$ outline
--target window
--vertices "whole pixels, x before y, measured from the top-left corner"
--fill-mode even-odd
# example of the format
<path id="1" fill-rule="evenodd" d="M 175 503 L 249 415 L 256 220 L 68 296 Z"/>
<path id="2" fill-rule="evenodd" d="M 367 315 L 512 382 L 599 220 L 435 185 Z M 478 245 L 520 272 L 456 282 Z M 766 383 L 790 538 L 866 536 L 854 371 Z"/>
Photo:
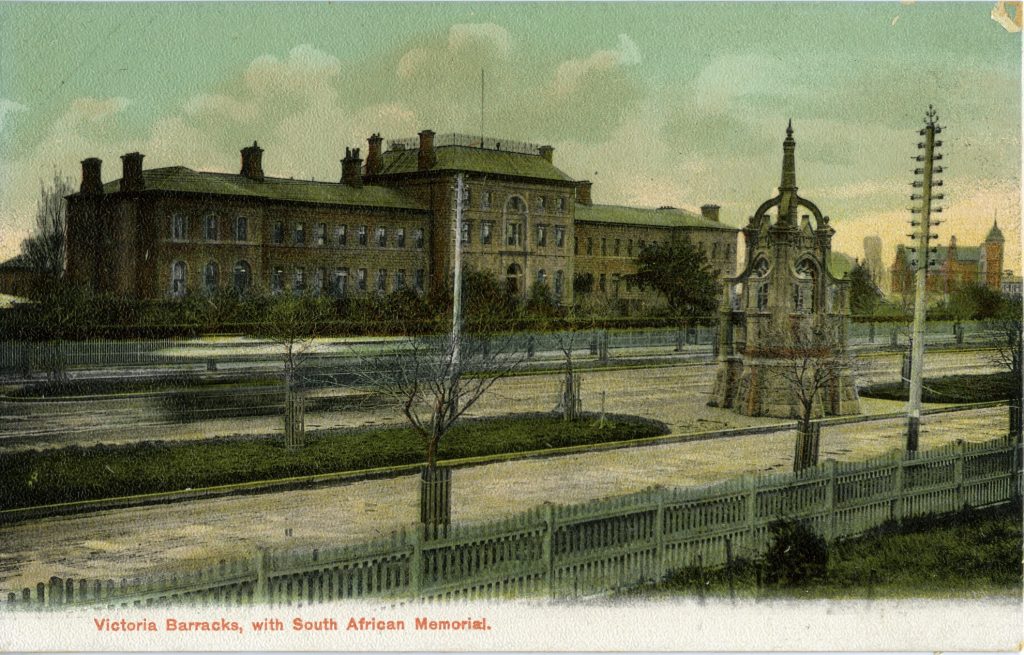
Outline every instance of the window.
<path id="1" fill-rule="evenodd" d="M 593 240 L 592 236 L 587 238 L 587 243 L 586 254 L 589 255 L 593 255 Z"/>
<path id="2" fill-rule="evenodd" d="M 614 247 L 613 254 L 616 256 L 620 256 L 621 240 L 617 238 L 614 241 Z"/>
<path id="3" fill-rule="evenodd" d="M 536 242 L 538 247 L 546 247 L 547 241 L 547 226 L 539 223 L 536 227 Z"/>
<path id="4" fill-rule="evenodd" d="M 204 269 L 204 285 L 207 291 L 212 293 L 217 290 L 219 283 L 219 268 L 215 260 L 207 263 Z"/>
<path id="5" fill-rule="evenodd" d="M 612 274 L 612 292 L 614 297 L 618 297 L 620 289 L 621 278 L 619 274 Z"/>
<path id="6" fill-rule="evenodd" d="M 322 246 L 325 244 L 326 236 L 326 223 L 318 223 L 315 228 L 315 242 L 317 246 Z"/>
<path id="7" fill-rule="evenodd" d="M 277 221 L 274 225 L 272 236 L 272 242 L 275 244 L 284 244 L 284 226 L 283 222 Z"/>
<path id="8" fill-rule="evenodd" d="M 559 225 L 554 227 L 555 245 L 559 248 L 564 248 L 565 242 L 565 227 Z"/>
<path id="9" fill-rule="evenodd" d="M 416 228 L 413 232 L 413 237 L 416 249 L 422 249 L 424 246 L 424 230 L 421 228 Z"/>
<path id="10" fill-rule="evenodd" d="M 415 287 L 418 292 L 423 292 L 425 287 L 425 273 L 424 269 L 417 269 L 415 273 Z"/>
<path id="11" fill-rule="evenodd" d="M 184 295 L 186 290 L 186 264 L 182 261 L 175 261 L 172 266 L 171 281 L 171 292 L 173 296 L 179 297 Z"/>
<path id="12" fill-rule="evenodd" d="M 375 285 L 377 293 L 385 293 L 387 285 L 387 279 L 388 273 L 386 269 L 378 269 L 376 279 L 376 285 Z"/>
<path id="13" fill-rule="evenodd" d="M 607 287 L 606 282 L 606 274 L 601 273 L 599 279 L 599 288 L 601 292 L 606 292 Z"/>
<path id="14" fill-rule="evenodd" d="M 209 214 L 204 217 L 204 238 L 208 241 L 216 241 L 218 237 L 218 233 L 217 216 L 213 214 Z"/>
<path id="15" fill-rule="evenodd" d="M 377 227 L 375 234 L 375 239 L 377 246 L 383 248 L 387 247 L 387 233 L 385 227 Z"/>
<path id="16" fill-rule="evenodd" d="M 401 248 L 405 247 L 405 227 L 400 227 L 396 229 L 396 234 L 395 239 L 396 243 L 396 247 Z"/>
<path id="17" fill-rule="evenodd" d="M 536 198 L 536 211 L 539 213 L 543 213 L 546 208 L 546 199 L 543 195 Z"/>
<path id="18" fill-rule="evenodd" d="M 519 196 L 511 196 L 506 203 L 506 212 L 514 214 L 525 214 L 527 209 L 525 201 Z"/>
<path id="19" fill-rule="evenodd" d="M 554 279 L 554 294 L 557 299 L 561 298 L 563 294 L 564 282 L 564 274 L 562 270 L 558 270 L 555 274 Z"/>
<path id="20" fill-rule="evenodd" d="M 718 255 L 718 245 L 717 241 L 712 243 L 711 258 L 713 259 L 717 259 Z"/>
<path id="21" fill-rule="evenodd" d="M 250 287 L 251 281 L 251 270 L 248 262 L 242 260 L 235 263 L 233 270 L 233 283 L 235 291 L 239 293 L 243 293 Z"/>
<path id="22" fill-rule="evenodd" d="M 248 240 L 248 217 L 240 216 L 236 218 L 235 225 L 235 241 L 243 242 Z"/>
<path id="23" fill-rule="evenodd" d="M 312 290 L 314 293 L 319 295 L 322 291 L 324 287 L 325 271 L 321 268 L 316 268 L 314 272 L 312 283 Z"/>
<path id="24" fill-rule="evenodd" d="M 347 284 L 349 273 L 348 268 L 340 268 L 335 270 L 333 289 L 337 295 L 344 295 L 347 291 Z"/>
<path id="25" fill-rule="evenodd" d="M 463 191 L 464 195 L 463 196 L 463 201 L 464 207 L 469 207 L 471 204 L 472 195 L 470 187 L 466 186 Z"/>
<path id="26" fill-rule="evenodd" d="M 765 311 L 768 307 L 768 296 L 769 286 L 766 281 L 758 286 L 756 298 L 757 307 L 758 311 Z"/>
<path id="27" fill-rule="evenodd" d="M 368 229 L 366 225 L 358 226 L 357 232 L 358 240 L 358 245 L 362 246 L 366 246 L 368 242 Z"/>
<path id="28" fill-rule="evenodd" d="M 270 288 L 273 293 L 279 293 L 283 291 L 284 285 L 284 272 L 282 268 L 278 267 L 272 270 L 270 280 Z"/>
<path id="29" fill-rule="evenodd" d="M 359 291 L 365 292 L 367 288 L 367 269 L 363 268 L 359 268 L 357 272 L 357 287 Z"/>
<path id="30" fill-rule="evenodd" d="M 303 293 L 306 288 L 306 282 L 305 269 L 302 267 L 296 267 L 294 274 L 293 289 L 296 295 Z"/>
<path id="31" fill-rule="evenodd" d="M 522 241 L 521 232 L 522 224 L 517 220 L 515 221 L 508 221 L 506 224 L 506 245 L 511 246 L 520 246 Z"/>
<path id="32" fill-rule="evenodd" d="M 578 236 L 574 236 L 574 254 L 577 255 L 579 254 L 579 238 Z"/>
<path id="33" fill-rule="evenodd" d="M 343 224 L 335 227 L 334 235 L 337 245 L 342 246 L 347 245 L 347 225 Z"/>
<path id="34" fill-rule="evenodd" d="M 607 253 L 607 239 L 603 237 L 602 236 L 600 244 L 601 248 L 601 255 L 606 257 Z"/>
<path id="35" fill-rule="evenodd" d="M 507 289 L 510 294 L 518 294 L 522 293 L 522 289 L 523 275 L 522 270 L 518 264 L 513 263 L 507 268 L 506 275 L 506 281 Z"/>
<path id="36" fill-rule="evenodd" d="M 638 244 L 640 251 L 644 250 L 646 246 L 646 244 L 645 240 L 641 239 L 640 239 L 638 243 Z"/>
<path id="37" fill-rule="evenodd" d="M 564 196 L 558 198 L 558 212 L 563 214 L 566 210 L 567 206 L 567 200 Z"/>
<path id="38" fill-rule="evenodd" d="M 484 191 L 481 195 L 481 210 L 489 210 L 491 206 L 492 194 L 488 191 Z"/>
<path id="39" fill-rule="evenodd" d="M 296 223 L 294 231 L 294 245 L 305 245 L 305 232 L 303 223 Z"/>
<path id="40" fill-rule="evenodd" d="M 406 272 L 403 268 L 395 272 L 394 286 L 394 290 L 401 290 L 405 288 L 405 278 Z"/>
<path id="41" fill-rule="evenodd" d="M 182 214 L 174 214 L 172 217 L 172 239 L 178 241 L 184 241 L 187 237 L 187 218 Z"/>
<path id="42" fill-rule="evenodd" d="M 491 244 L 492 240 L 493 227 L 494 225 L 493 221 L 483 221 L 481 224 L 480 244 Z"/>
<path id="43" fill-rule="evenodd" d="M 546 284 L 547 278 L 546 272 L 544 269 L 540 269 L 537 272 L 536 280 L 537 278 L 537 283 L 542 284 Z"/>
<path id="44" fill-rule="evenodd" d="M 471 243 L 471 225 L 470 221 L 463 220 L 460 226 L 461 232 L 461 238 L 460 240 L 462 244 L 467 244 Z"/>

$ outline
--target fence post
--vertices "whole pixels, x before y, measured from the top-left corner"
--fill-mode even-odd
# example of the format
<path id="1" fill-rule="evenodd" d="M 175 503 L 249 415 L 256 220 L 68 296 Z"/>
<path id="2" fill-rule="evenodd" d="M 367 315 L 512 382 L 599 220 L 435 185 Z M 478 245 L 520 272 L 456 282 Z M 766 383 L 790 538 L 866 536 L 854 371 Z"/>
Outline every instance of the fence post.
<path id="1" fill-rule="evenodd" d="M 748 473 L 743 475 L 743 485 L 746 490 L 745 509 L 746 530 L 749 536 L 749 548 L 752 554 L 759 554 L 760 548 L 756 538 L 756 513 L 757 487 L 755 475 Z"/>
<path id="2" fill-rule="evenodd" d="M 417 599 L 421 596 L 423 585 L 423 568 L 422 545 L 423 541 L 419 529 L 415 529 L 406 534 L 409 534 L 412 548 L 409 565 L 410 569 L 410 576 L 409 585 L 412 598 Z"/>
<path id="3" fill-rule="evenodd" d="M 835 539 L 836 515 L 835 501 L 836 491 L 836 471 L 837 465 L 836 460 L 830 458 L 823 462 L 828 476 L 825 493 L 825 510 L 827 514 L 825 518 L 825 540 L 830 543 Z"/>
<path id="4" fill-rule="evenodd" d="M 270 600 L 269 577 L 270 559 L 270 554 L 267 548 L 262 546 L 257 548 L 256 561 L 256 577 L 255 600 L 261 603 L 268 603 Z"/>
<path id="5" fill-rule="evenodd" d="M 901 523 L 903 519 L 903 508 L 904 480 L 906 457 L 906 451 L 901 451 L 897 460 L 894 479 L 894 498 L 891 504 L 891 520 Z"/>
<path id="6" fill-rule="evenodd" d="M 954 463 L 954 481 L 953 479 L 955 504 L 954 511 L 958 511 L 963 508 L 965 502 L 964 497 L 963 483 L 964 479 L 964 464 L 966 453 L 966 444 L 964 440 L 958 438 L 957 443 L 957 454 Z"/>
<path id="7" fill-rule="evenodd" d="M 655 516 L 653 542 L 655 553 L 654 583 L 659 583 L 665 575 L 664 530 L 664 522 L 665 489 L 657 489 L 656 507 Z"/>
<path id="8" fill-rule="evenodd" d="M 542 558 L 545 568 L 545 576 L 547 588 L 547 595 L 553 598 L 555 594 L 554 573 L 554 538 L 556 529 L 554 507 L 551 503 L 546 502 L 543 507 L 544 520 L 546 532 L 542 544 Z"/>

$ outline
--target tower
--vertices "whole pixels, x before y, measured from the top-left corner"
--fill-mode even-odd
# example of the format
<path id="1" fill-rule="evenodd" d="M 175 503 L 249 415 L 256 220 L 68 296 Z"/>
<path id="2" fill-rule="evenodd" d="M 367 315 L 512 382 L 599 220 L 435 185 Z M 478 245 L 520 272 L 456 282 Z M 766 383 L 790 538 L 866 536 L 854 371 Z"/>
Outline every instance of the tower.
<path id="1" fill-rule="evenodd" d="M 996 220 L 986 237 L 983 247 L 984 279 L 978 281 L 997 292 L 1001 289 L 1003 265 L 1004 238 Z"/>
<path id="2" fill-rule="evenodd" d="M 843 363 L 846 349 L 846 323 L 849 312 L 849 282 L 835 278 L 829 268 L 833 227 L 815 204 L 797 194 L 794 133 L 790 121 L 784 142 L 780 193 L 760 205 L 743 230 L 747 249 L 745 271 L 727 280 L 720 309 L 719 360 L 716 379 L 709 405 L 730 408 L 742 414 L 800 418 L 804 412 L 800 395 L 808 389 L 795 389 L 792 372 L 803 364 L 809 376 L 822 383 L 810 391 L 815 416 L 859 414 L 859 404 L 850 372 Z M 800 207 L 810 213 L 799 214 Z"/>

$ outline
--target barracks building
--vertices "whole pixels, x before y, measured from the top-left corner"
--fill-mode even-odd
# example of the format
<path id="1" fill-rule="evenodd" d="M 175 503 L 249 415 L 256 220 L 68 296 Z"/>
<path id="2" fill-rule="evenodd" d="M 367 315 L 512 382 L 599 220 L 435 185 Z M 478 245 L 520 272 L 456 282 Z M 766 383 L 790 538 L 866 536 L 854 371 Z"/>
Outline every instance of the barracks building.
<path id="1" fill-rule="evenodd" d="M 123 154 L 121 178 L 103 183 L 100 158 L 84 159 L 80 192 L 68 197 L 68 274 L 73 282 L 95 291 L 141 298 L 172 297 L 230 289 L 239 291 L 352 294 L 387 293 L 406 287 L 423 293 L 447 280 L 454 251 L 455 177 L 463 173 L 466 188 L 461 236 L 465 267 L 493 273 L 523 296 L 534 282 L 543 282 L 563 305 L 573 303 L 573 279 L 586 280 L 593 292 L 610 298 L 639 299 L 640 292 L 626 283 L 638 253 L 647 244 L 684 236 L 700 246 L 723 278 L 735 273 L 738 230 L 720 223 L 717 205 L 704 205 L 700 215 L 671 207 L 652 209 L 593 204 L 590 181 L 574 180 L 555 166 L 552 147 L 423 131 L 415 138 L 390 141 L 386 150 L 378 133 L 369 137 L 365 162 L 357 149 L 347 149 L 338 183 L 264 176 L 262 162 L 264 152 L 256 143 L 242 149 L 239 174 L 196 171 L 182 166 L 144 170 L 142 153 Z"/>

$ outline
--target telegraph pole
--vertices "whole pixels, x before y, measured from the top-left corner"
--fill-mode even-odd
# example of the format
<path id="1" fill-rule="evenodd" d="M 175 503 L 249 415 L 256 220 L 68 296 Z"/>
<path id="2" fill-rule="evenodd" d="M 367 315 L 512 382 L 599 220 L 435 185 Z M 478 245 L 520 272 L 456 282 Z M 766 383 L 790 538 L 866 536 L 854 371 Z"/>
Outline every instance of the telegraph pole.
<path id="1" fill-rule="evenodd" d="M 920 200 L 920 206 L 911 207 L 912 217 L 911 226 L 915 231 L 908 236 L 915 239 L 916 245 L 910 249 L 914 256 L 912 263 L 915 267 L 915 296 L 912 341 L 911 367 L 906 450 L 911 453 L 917 452 L 919 440 L 923 378 L 924 337 L 927 305 L 927 273 L 933 249 L 929 243 L 935 236 L 931 234 L 931 227 L 938 225 L 940 221 L 931 221 L 931 214 L 941 212 L 941 208 L 932 206 L 932 200 L 943 200 L 943 194 L 933 194 L 933 188 L 942 186 L 942 180 L 936 180 L 934 176 L 943 172 L 943 167 L 934 164 L 943 157 L 935 149 L 943 144 L 935 138 L 942 130 L 937 122 L 938 116 L 931 104 L 925 118 L 925 127 L 918 133 L 926 138 L 917 145 L 925 153 L 915 156 L 915 161 L 923 163 L 922 167 L 915 169 L 915 175 L 923 176 L 910 184 L 916 189 L 921 189 L 920 193 L 913 193 L 910 200 Z"/>

